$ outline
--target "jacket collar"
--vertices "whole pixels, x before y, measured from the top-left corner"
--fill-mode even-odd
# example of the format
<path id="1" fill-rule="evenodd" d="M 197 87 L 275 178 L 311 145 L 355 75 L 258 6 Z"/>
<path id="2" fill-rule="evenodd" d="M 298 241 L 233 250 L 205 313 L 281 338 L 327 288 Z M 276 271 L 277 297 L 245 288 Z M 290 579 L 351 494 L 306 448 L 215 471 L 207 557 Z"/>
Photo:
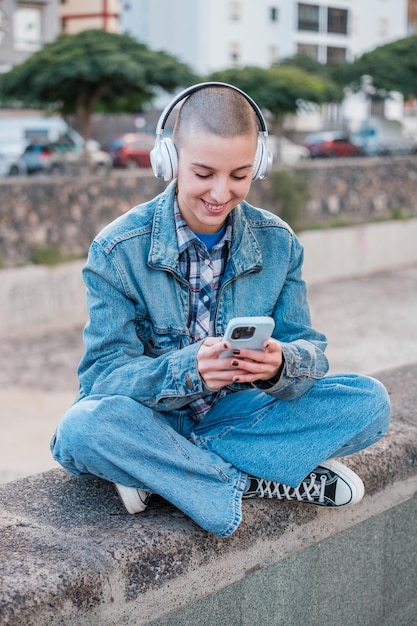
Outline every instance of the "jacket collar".
<path id="1" fill-rule="evenodd" d="M 151 237 L 151 242 L 148 260 L 149 265 L 158 268 L 179 271 L 179 257 L 174 216 L 174 200 L 176 185 L 176 180 L 173 180 L 163 193 L 156 198 L 156 205 L 154 213 Z"/>

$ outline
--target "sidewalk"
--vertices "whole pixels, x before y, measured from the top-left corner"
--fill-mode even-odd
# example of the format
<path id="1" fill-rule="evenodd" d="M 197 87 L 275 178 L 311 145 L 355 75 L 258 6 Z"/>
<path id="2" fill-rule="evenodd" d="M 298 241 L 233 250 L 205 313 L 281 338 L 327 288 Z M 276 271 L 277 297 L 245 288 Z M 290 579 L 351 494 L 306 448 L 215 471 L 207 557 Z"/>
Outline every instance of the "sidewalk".
<path id="1" fill-rule="evenodd" d="M 0 344 L 0 483 L 56 467 L 49 453 L 49 439 L 61 415 L 70 404 L 77 393 L 76 368 L 82 353 L 81 328 L 73 328 L 64 332 L 19 338 L 3 339 Z M 314 285 L 309 290 L 309 298 L 314 326 L 327 335 L 329 342 L 327 353 L 332 373 L 346 371 L 369 374 L 411 363 L 417 363 L 417 266 L 369 276 Z"/>

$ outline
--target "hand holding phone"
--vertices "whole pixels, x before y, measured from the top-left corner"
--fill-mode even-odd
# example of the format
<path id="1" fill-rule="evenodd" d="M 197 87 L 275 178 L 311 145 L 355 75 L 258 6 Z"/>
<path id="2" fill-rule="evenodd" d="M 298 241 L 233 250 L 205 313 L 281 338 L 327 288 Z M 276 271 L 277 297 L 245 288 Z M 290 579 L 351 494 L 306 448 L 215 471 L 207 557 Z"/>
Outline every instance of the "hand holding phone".
<path id="1" fill-rule="evenodd" d="M 264 342 L 270 338 L 275 326 L 273 318 L 266 316 L 250 316 L 246 317 L 237 317 L 232 319 L 228 324 L 222 340 L 231 344 L 231 349 L 223 351 L 218 358 L 228 358 L 233 356 L 233 350 L 238 349 L 245 348 L 257 350 L 262 350 Z"/>

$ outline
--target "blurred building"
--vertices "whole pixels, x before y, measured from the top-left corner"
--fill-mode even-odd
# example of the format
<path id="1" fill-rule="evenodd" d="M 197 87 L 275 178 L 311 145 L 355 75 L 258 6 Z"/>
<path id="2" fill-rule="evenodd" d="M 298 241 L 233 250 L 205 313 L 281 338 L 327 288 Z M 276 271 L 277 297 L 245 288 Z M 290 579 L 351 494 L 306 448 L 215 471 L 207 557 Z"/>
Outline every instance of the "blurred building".
<path id="1" fill-rule="evenodd" d="M 377 46 L 406 36 L 408 32 L 408 0 L 305 0 L 301 2 L 292 0 L 122 0 L 120 20 L 122 30 L 156 50 L 164 50 L 190 65 L 197 73 L 204 74 L 233 66 L 256 65 L 264 67 L 303 51 L 320 62 L 332 64 L 352 60 Z"/>
<path id="2" fill-rule="evenodd" d="M 408 0 L 408 16 L 409 30 L 410 34 L 416 34 L 417 32 L 417 0 Z"/>
<path id="3" fill-rule="evenodd" d="M 62 31 L 69 34 L 74 34 L 87 29 L 101 29 L 110 32 L 115 32 L 117 33 L 121 31 L 119 20 L 120 10 L 120 0 L 61 0 L 60 15 Z"/>
<path id="4" fill-rule="evenodd" d="M 13 66 L 23 61 L 47 43 L 54 40 L 60 31 L 59 12 L 59 6 L 60 0 L 0 0 L 0 73 L 7 71 Z"/>
<path id="5" fill-rule="evenodd" d="M 350 61 L 377 46 L 406 36 L 417 24 L 417 0 L 305 0 L 301 2 L 294 0 L 0 0 L 0 71 L 5 71 L 25 58 L 62 32 L 71 34 L 91 28 L 97 28 L 112 32 L 126 32 L 154 50 L 164 50 L 191 66 L 198 73 L 203 74 L 233 66 L 256 65 L 265 67 L 301 51 L 323 63 L 335 63 Z"/>
<path id="6" fill-rule="evenodd" d="M 405 37 L 411 32 L 417 32 L 417 0 L 264 0 L 0 0 L 0 73 L 23 61 L 62 32 L 73 34 L 91 28 L 127 33 L 155 50 L 163 50 L 173 55 L 203 76 L 215 70 L 248 65 L 267 67 L 300 51 L 325 64 L 335 64 L 352 60 L 379 45 Z M 362 118 L 370 102 L 365 91 L 347 106 L 329 105 L 319 111 L 306 102 L 307 110 L 297 116 L 295 125 L 298 129 L 302 120 L 305 131 L 319 127 L 338 128 Z M 402 118 L 403 102 L 391 100 L 383 104 L 396 110 L 380 112 L 389 117 Z M 162 94 L 159 104 L 163 106 L 166 95 Z"/>

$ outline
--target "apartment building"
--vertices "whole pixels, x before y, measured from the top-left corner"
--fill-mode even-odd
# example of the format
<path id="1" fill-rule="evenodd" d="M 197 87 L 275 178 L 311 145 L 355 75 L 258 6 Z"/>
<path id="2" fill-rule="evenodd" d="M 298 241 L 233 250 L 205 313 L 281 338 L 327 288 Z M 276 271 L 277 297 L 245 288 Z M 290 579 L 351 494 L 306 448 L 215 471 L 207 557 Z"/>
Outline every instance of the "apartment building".
<path id="1" fill-rule="evenodd" d="M 63 32 L 70 34 L 75 34 L 81 31 L 89 29 L 101 29 L 109 32 L 113 32 L 117 33 L 121 31 L 119 22 L 120 4 L 120 0 L 61 0 L 60 12 L 61 26 Z"/>
<path id="2" fill-rule="evenodd" d="M 164 50 L 186 63 L 201 75 L 233 66 L 255 65 L 265 67 L 301 51 L 322 63 L 333 64 L 352 60 L 379 45 L 404 37 L 416 29 L 417 0 L 266 0 L 0 0 L 0 73 L 21 62 L 61 32 L 72 34 L 86 29 L 97 28 L 113 32 L 124 32 L 145 43 L 154 50 Z M 344 124 L 349 116 L 345 107 L 327 108 L 325 125 L 330 126 Z M 368 105 L 365 95 L 358 108 L 360 118 Z M 396 111 L 402 110 L 402 103 L 398 103 Z"/>
<path id="3" fill-rule="evenodd" d="M 264 67 L 302 51 L 323 63 L 337 63 L 345 60 L 349 61 L 381 44 L 406 36 L 415 20 L 416 0 L 305 0 L 301 2 L 294 0 L 0 0 L 0 73 L 20 62 L 63 31 L 72 34 L 90 28 L 98 28 L 113 32 L 126 32 L 156 50 L 160 49 L 172 54 L 201 74 L 232 66 L 255 65 Z"/>
<path id="4" fill-rule="evenodd" d="M 232 66 L 257 65 L 263 67 L 299 52 L 303 52 L 323 63 L 336 63 L 350 61 L 378 45 L 406 36 L 408 0 L 305 0 L 301 2 L 292 0 L 174 0 L 122 0 L 121 5 L 120 21 L 122 30 L 143 42 L 154 50 L 162 49 L 176 56 L 202 74 Z"/>
<path id="5" fill-rule="evenodd" d="M 0 73 L 8 71 L 11 67 L 23 61 L 47 43 L 54 40 L 61 32 L 72 34 L 88 29 L 101 29 L 111 32 L 121 32 L 119 19 L 120 11 L 120 0 L 0 0 Z"/>
<path id="6" fill-rule="evenodd" d="M 408 0 L 408 16 L 409 30 L 410 34 L 415 33 L 413 34 L 417 33 L 417 0 Z"/>
<path id="7" fill-rule="evenodd" d="M 60 32 L 59 11 L 59 0 L 0 0 L 0 73 L 8 71 L 12 66 L 21 62 L 38 50 L 46 43 L 53 41 Z"/>

